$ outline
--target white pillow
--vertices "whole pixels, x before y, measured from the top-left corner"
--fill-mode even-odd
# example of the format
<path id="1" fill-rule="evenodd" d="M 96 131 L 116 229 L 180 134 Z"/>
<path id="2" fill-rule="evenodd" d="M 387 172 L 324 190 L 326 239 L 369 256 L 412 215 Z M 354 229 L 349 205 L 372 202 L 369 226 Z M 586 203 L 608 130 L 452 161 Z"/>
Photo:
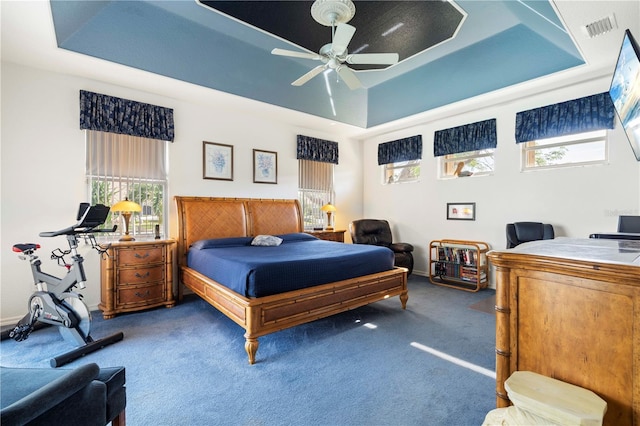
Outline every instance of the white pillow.
<path id="1" fill-rule="evenodd" d="M 252 240 L 251 245 L 256 246 L 278 246 L 282 243 L 282 239 L 278 237 L 269 235 L 258 235 Z"/>

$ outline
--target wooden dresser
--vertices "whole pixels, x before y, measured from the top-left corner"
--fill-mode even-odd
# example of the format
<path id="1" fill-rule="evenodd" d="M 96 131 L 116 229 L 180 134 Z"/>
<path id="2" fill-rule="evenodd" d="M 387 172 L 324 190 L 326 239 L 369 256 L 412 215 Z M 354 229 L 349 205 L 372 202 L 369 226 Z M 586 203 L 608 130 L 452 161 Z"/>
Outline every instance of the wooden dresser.
<path id="1" fill-rule="evenodd" d="M 305 231 L 308 233 L 315 236 L 320 239 L 330 241 L 340 242 L 344 242 L 344 234 L 347 230 L 320 230 L 316 231 Z"/>
<path id="2" fill-rule="evenodd" d="M 113 242 L 105 255 L 101 258 L 101 302 L 99 306 L 105 319 L 113 318 L 116 314 L 135 311 L 160 306 L 172 307 L 176 304 L 173 289 L 173 280 L 176 242 L 172 240 L 150 240 L 148 241 Z"/>
<path id="3" fill-rule="evenodd" d="M 508 406 L 510 402 L 505 391 L 504 382 L 514 371 L 531 371 L 591 390 L 605 400 L 608 404 L 604 425 L 640 425 L 640 241 L 618 240 L 557 238 L 523 244 L 511 250 L 491 250 L 487 256 L 496 269 L 496 390 L 498 407 Z"/>

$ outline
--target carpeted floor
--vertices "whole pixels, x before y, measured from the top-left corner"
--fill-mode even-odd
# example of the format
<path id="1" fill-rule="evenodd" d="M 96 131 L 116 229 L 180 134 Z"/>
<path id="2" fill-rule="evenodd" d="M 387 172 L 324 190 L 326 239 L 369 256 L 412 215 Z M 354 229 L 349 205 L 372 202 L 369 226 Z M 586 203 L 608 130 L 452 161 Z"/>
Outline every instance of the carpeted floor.
<path id="1" fill-rule="evenodd" d="M 431 285 L 425 277 L 411 276 L 409 282 L 409 300 L 407 310 L 402 310 L 397 297 L 260 338 L 256 365 L 249 366 L 244 348 L 243 330 L 199 298 L 190 296 L 177 306 L 121 315 L 105 322 L 99 312 L 94 313 L 92 336 L 98 338 L 120 331 L 124 332 L 124 340 L 73 362 L 62 368 L 69 368 L 91 362 L 104 366 L 124 365 L 127 370 L 127 421 L 130 426 L 162 425 L 480 425 L 488 411 L 495 408 L 495 320 L 492 309 L 486 309 L 495 291 L 488 290 L 472 293 Z M 47 328 L 33 333 L 25 342 L 6 340 L 0 343 L 0 365 L 49 368 L 49 358 L 72 349 L 55 328 Z"/>
<path id="2" fill-rule="evenodd" d="M 495 291 L 492 295 L 473 304 L 469 306 L 469 308 L 481 311 L 490 314 L 495 314 L 495 302 L 496 304 Z"/>

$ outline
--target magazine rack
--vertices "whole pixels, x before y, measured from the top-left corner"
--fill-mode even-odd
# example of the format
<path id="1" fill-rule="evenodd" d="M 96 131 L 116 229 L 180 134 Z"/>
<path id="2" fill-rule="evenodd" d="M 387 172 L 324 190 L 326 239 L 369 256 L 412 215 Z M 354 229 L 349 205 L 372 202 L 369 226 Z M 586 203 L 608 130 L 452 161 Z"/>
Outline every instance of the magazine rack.
<path id="1" fill-rule="evenodd" d="M 429 279 L 434 284 L 475 292 L 487 287 L 488 279 L 488 266 L 486 254 L 489 249 L 488 243 L 477 241 L 455 240 L 435 240 L 430 243 L 429 258 Z"/>

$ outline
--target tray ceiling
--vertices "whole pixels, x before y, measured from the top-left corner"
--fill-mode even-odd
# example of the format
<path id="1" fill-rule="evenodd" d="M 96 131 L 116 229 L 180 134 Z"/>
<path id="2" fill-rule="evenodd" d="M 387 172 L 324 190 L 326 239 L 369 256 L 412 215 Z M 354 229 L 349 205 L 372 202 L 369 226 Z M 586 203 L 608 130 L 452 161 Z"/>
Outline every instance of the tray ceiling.
<path id="1" fill-rule="evenodd" d="M 51 9 L 58 47 L 209 88 L 360 127 L 368 128 L 489 92 L 579 66 L 585 62 L 551 3 L 546 1 L 478 0 L 449 2 L 433 1 L 355 1 L 356 14 L 349 24 L 357 28 L 349 48 L 351 52 L 363 47 L 358 53 L 400 53 L 400 63 L 384 69 L 360 69 L 356 71 L 365 88 L 350 91 L 334 72 L 323 73 L 299 88 L 290 84 L 319 63 L 305 59 L 276 56 L 270 53 L 273 48 L 317 52 L 321 46 L 331 41 L 331 28 L 318 24 L 310 16 L 311 1 L 89 1 L 51 0 Z"/>

